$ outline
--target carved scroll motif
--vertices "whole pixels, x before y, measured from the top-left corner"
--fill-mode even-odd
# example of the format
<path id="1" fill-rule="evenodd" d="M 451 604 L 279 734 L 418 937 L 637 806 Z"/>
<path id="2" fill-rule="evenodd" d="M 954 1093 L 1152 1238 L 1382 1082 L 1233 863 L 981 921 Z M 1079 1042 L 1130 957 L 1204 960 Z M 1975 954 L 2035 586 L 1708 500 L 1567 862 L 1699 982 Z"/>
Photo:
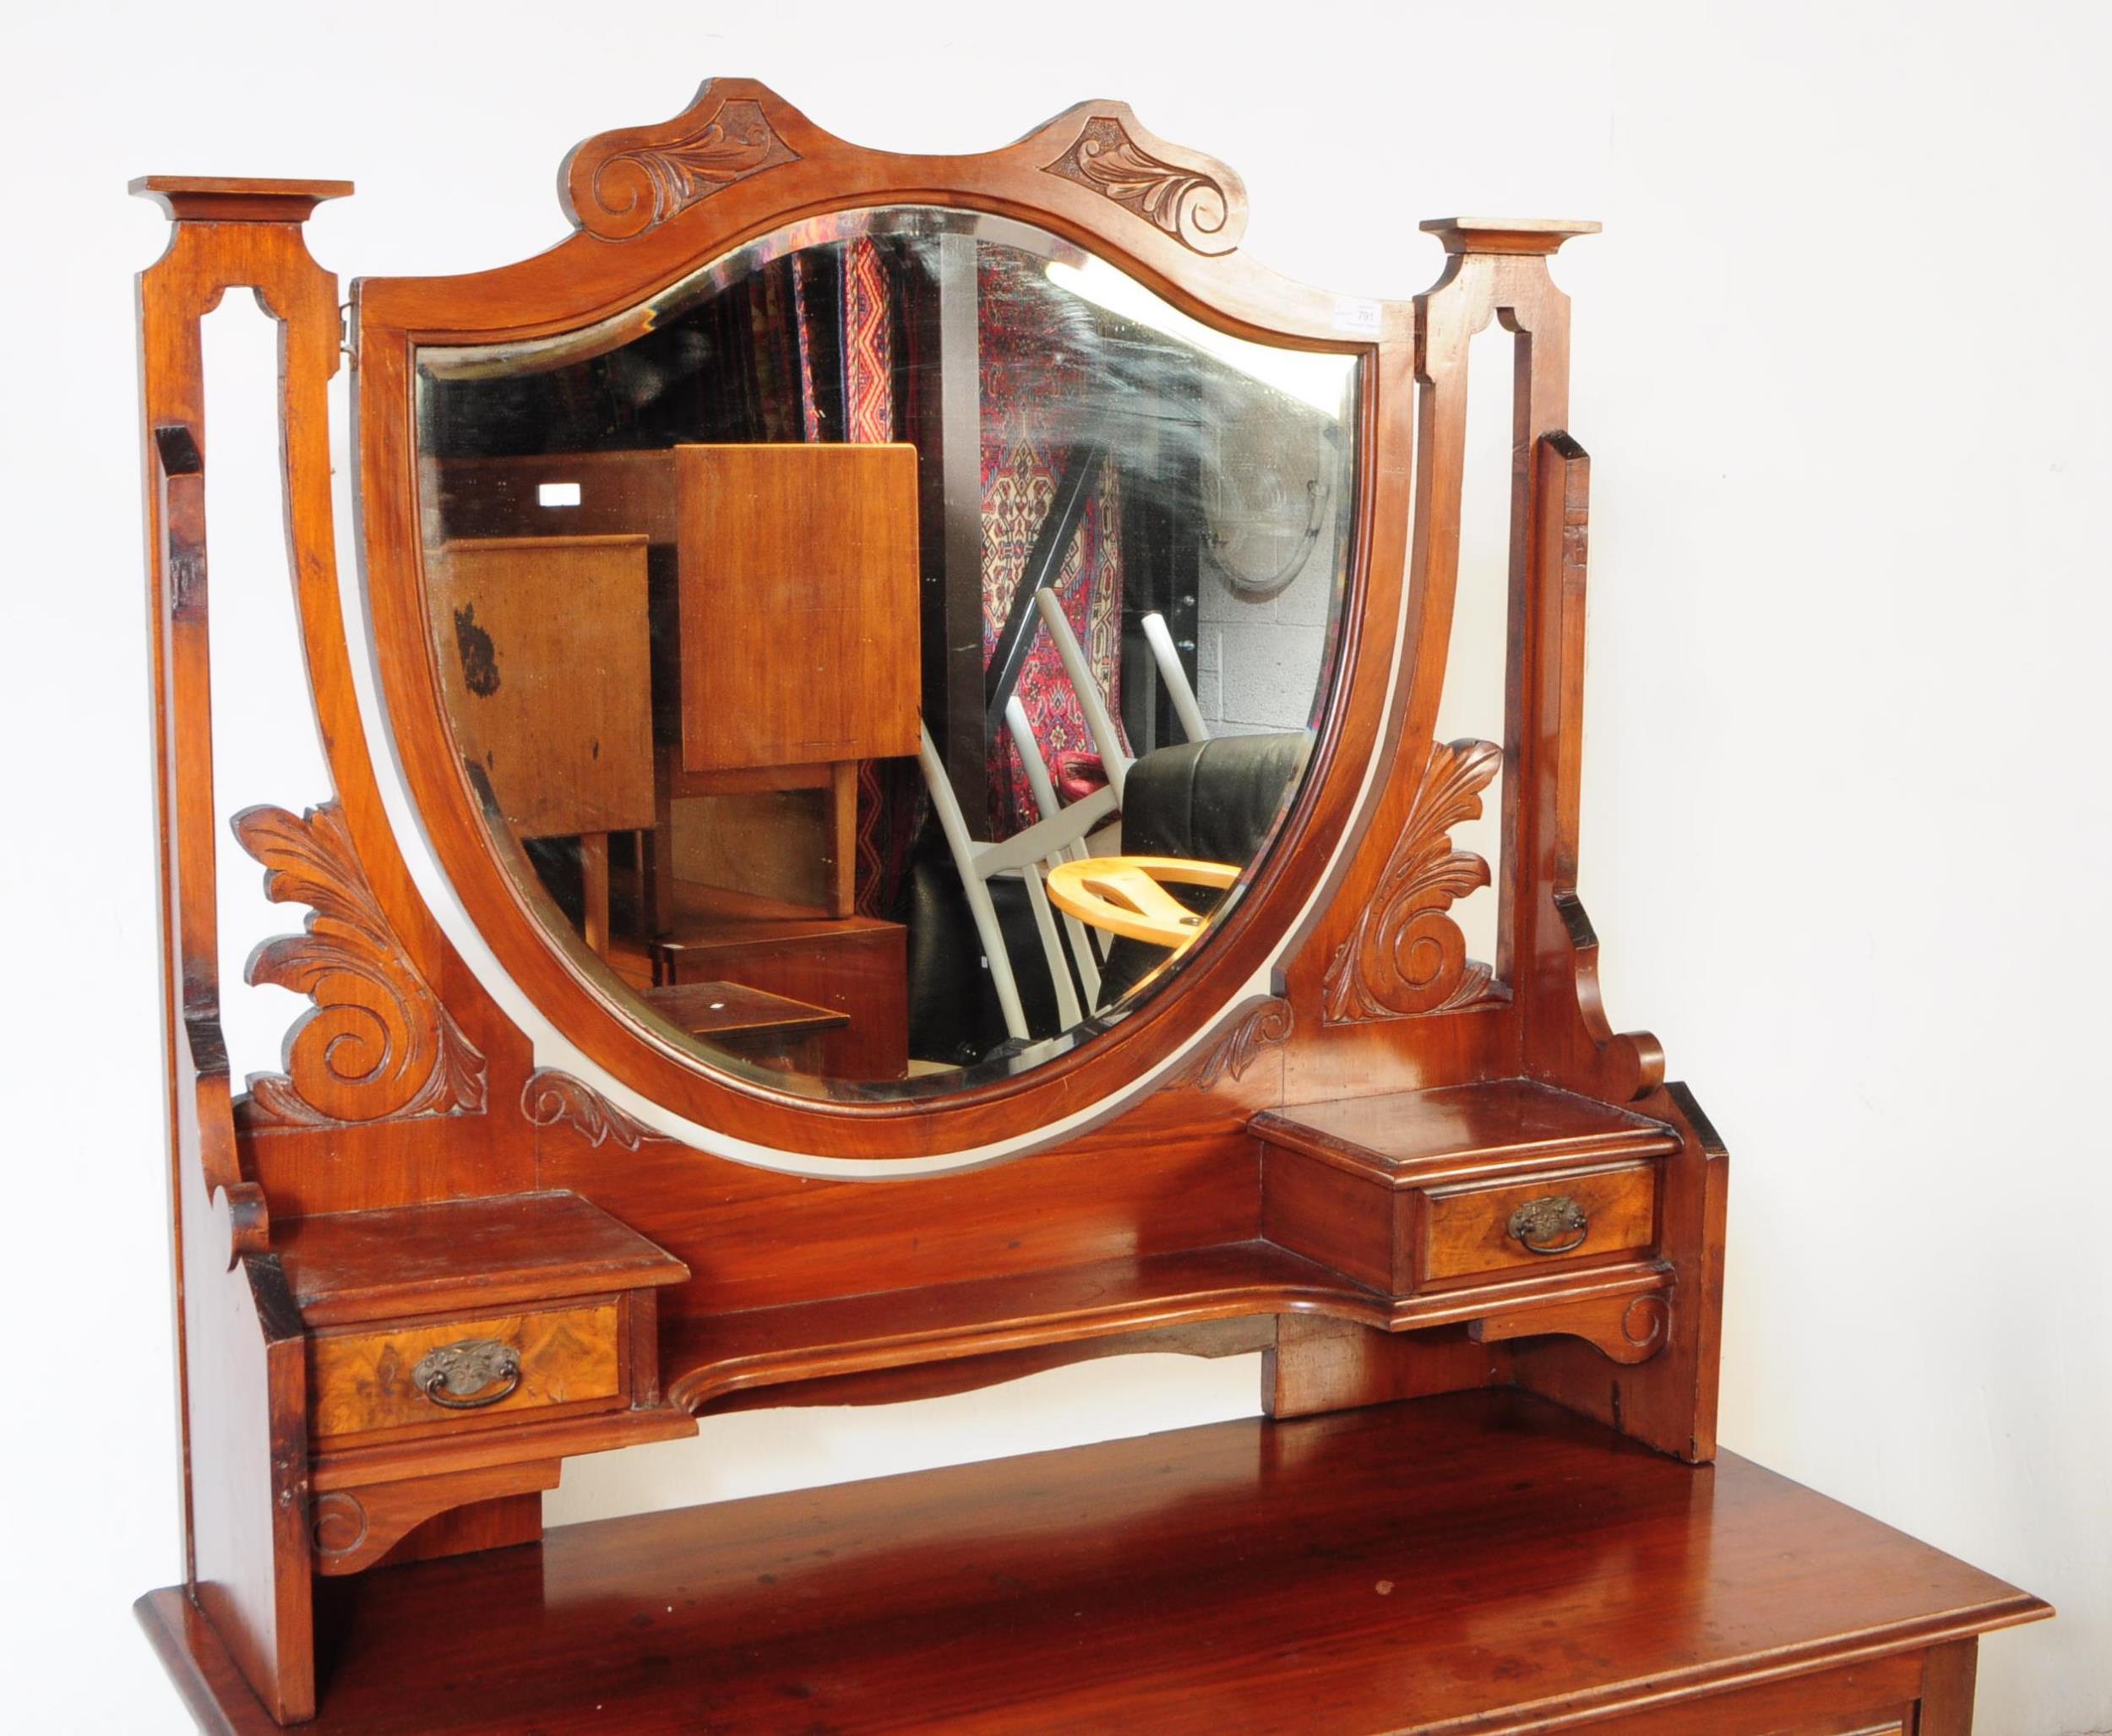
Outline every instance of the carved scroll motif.
<path id="1" fill-rule="evenodd" d="M 265 868 L 266 898 L 312 907 L 302 933 L 264 942 L 252 955 L 244 974 L 248 983 L 275 984 L 309 996 L 314 1004 L 289 1030 L 283 1052 L 284 1073 L 249 1078 L 250 1118 L 255 1123 L 316 1125 L 482 1112 L 486 1098 L 485 1063 L 403 951 L 362 870 L 339 805 L 333 802 L 298 818 L 268 805 L 243 810 L 231 823 L 242 847 Z"/>
<path id="2" fill-rule="evenodd" d="M 1232 203 L 1223 185 L 1211 176 L 1157 158 L 1136 144 L 1118 120 L 1111 117 L 1090 117 L 1070 149 L 1045 171 L 1091 188 L 1200 253 L 1222 252 L 1224 244 L 1212 242 L 1226 230 Z"/>
<path id="3" fill-rule="evenodd" d="M 1209 1091 L 1227 1076 L 1237 1082 L 1265 1050 L 1287 1042 L 1293 1026 L 1293 1010 L 1288 1002 L 1277 999 L 1262 1002 L 1240 1019 L 1221 1041 L 1207 1052 L 1194 1078 L 1197 1090 Z"/>
<path id="4" fill-rule="evenodd" d="M 771 126 L 759 101 L 738 97 L 722 101 L 701 124 L 669 140 L 634 145 L 599 155 L 603 141 L 591 142 L 570 167 L 568 178 L 574 214 L 583 228 L 607 240 L 628 240 L 656 227 L 725 188 L 776 165 L 800 160 Z"/>
<path id="5" fill-rule="evenodd" d="M 1624 1313 L 1621 1324 L 1623 1336 L 1641 1359 L 1655 1354 L 1668 1337 L 1670 1310 L 1664 1298 L 1656 1294 L 1636 1297 Z"/>
<path id="6" fill-rule="evenodd" d="M 611 1103 L 586 1084 L 557 1069 L 539 1069 L 525 1083 L 520 1101 L 521 1112 L 531 1123 L 539 1127 L 569 1125 L 596 1148 L 611 1140 L 626 1151 L 636 1151 L 643 1139 L 656 1137 L 644 1125 Z"/>
<path id="7" fill-rule="evenodd" d="M 347 1491 L 334 1490 L 318 1496 L 312 1509 L 313 1541 L 318 1555 L 327 1559 L 353 1555 L 367 1540 L 368 1531 L 367 1513 L 357 1496 Z"/>
<path id="8" fill-rule="evenodd" d="M 1486 1342 L 1562 1336 L 1581 1338 L 1615 1363 L 1633 1366 L 1650 1360 L 1664 1348 L 1669 1336 L 1670 1305 L 1662 1294 L 1650 1293 L 1624 1299 L 1621 1296 L 1592 1298 L 1495 1314 L 1472 1322 L 1468 1330 L 1474 1341 Z"/>
<path id="9" fill-rule="evenodd" d="M 1352 934 L 1335 950 L 1323 981 L 1323 1019 L 1328 1024 L 1364 1022 L 1457 1010 L 1492 995 L 1490 967 L 1466 957 L 1464 937 L 1447 912 L 1453 901 L 1489 883 L 1490 868 L 1478 854 L 1451 848 L 1451 829 L 1481 814 L 1480 793 L 1500 767 L 1501 750 L 1490 743 L 1465 740 L 1434 746 L 1402 832 Z"/>

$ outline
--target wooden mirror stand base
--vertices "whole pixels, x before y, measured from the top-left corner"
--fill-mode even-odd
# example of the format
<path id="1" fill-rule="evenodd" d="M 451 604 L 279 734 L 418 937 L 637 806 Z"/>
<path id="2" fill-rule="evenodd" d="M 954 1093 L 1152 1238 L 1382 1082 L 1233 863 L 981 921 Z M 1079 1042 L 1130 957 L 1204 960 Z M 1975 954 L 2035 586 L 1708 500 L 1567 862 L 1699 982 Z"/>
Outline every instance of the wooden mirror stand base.
<path id="1" fill-rule="evenodd" d="M 1333 1732 L 1591 1731 L 1629 1736 L 1962 1736 L 1970 1727 L 1978 1634 L 2046 1614 L 2038 1600 L 1732 1454 L 1698 1469 L 1659 1456 L 1541 1401 L 1505 1390 L 1445 1396 L 1289 1422 L 1244 1422 L 814 1490 L 559 1528 L 536 1543 L 338 1580 L 318 1614 L 326 1673 L 314 1731 L 323 1733 L 966 1731 Z M 142 1598 L 138 1614 L 193 1711 L 206 1729 L 269 1736 L 275 1725 L 179 1587 Z"/>

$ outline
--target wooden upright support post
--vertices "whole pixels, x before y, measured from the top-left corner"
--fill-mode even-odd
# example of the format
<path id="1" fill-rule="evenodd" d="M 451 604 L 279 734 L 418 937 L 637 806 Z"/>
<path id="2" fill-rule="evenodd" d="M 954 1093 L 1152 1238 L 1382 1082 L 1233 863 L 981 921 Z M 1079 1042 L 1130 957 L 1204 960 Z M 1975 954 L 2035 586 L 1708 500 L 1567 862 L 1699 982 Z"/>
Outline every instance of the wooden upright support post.
<path id="1" fill-rule="evenodd" d="M 231 286 L 248 286 L 284 327 L 280 353 L 288 465 L 324 435 L 325 389 L 340 357 L 335 280 L 308 256 L 302 226 L 318 202 L 351 193 L 349 182 L 148 177 L 133 182 L 133 191 L 157 200 L 173 220 L 170 248 L 139 280 L 152 672 L 156 698 L 155 733 L 177 1321 L 187 1590 L 261 1701 L 282 1723 L 311 1717 L 315 1707 L 305 1370 L 302 1325 L 270 1241 L 264 1196 L 240 1162 L 220 1025 L 214 788 L 210 742 L 210 694 L 204 498 L 205 428 L 199 322 Z"/>

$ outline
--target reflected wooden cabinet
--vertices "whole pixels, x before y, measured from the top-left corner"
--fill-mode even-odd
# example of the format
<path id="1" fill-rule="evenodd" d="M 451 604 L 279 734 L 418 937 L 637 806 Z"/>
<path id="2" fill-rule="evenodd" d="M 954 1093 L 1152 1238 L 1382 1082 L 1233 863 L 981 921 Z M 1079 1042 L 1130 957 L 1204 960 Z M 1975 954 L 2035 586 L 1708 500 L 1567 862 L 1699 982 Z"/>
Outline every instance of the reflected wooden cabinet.
<path id="1" fill-rule="evenodd" d="M 917 754 L 919 683 L 917 458 L 911 446 L 678 445 L 663 450 L 566 454 L 558 458 L 460 458 L 438 462 L 433 490 L 445 541 L 433 552 L 430 591 L 443 690 L 468 763 L 486 762 L 504 821 L 519 839 L 627 831 L 654 835 L 665 856 L 648 939 L 672 933 L 680 880 L 848 916 L 852 912 L 857 762 Z M 693 849 L 678 842 L 672 803 L 718 798 Z M 527 760 L 513 780 L 490 759 L 496 734 Z M 600 825 L 561 823 L 581 803 Z M 497 611 L 485 592 L 505 563 Z M 663 576 L 656 591 L 647 576 L 653 550 Z"/>
<path id="2" fill-rule="evenodd" d="M 714 81 L 673 121 L 588 139 L 563 170 L 570 238 L 531 260 L 465 279 L 359 280 L 341 344 L 339 284 L 308 253 L 304 220 L 344 183 L 146 178 L 173 227 L 140 292 L 186 1494 L 183 1581 L 141 1600 L 141 1619 L 202 1727 L 223 1730 L 775 1729 L 1602 1730 L 1637 1736 L 1966 1732 L 1979 1635 L 2049 1613 L 2035 1599 L 1738 1458 L 1715 1439 L 1728 1156 L 1652 1037 L 1610 1026 L 1576 881 L 1590 460 L 1568 426 L 1569 307 L 1549 259 L 1592 223 L 1443 219 L 1444 275 L 1411 302 L 1306 290 L 1240 254 L 1245 194 L 1229 168 L 1091 102 L 985 155 L 915 159 L 846 144 L 754 83 Z M 233 284 L 252 284 L 282 326 L 285 498 L 305 659 L 335 787 L 236 817 L 271 898 L 311 913 L 248 971 L 308 998 L 277 1072 L 234 1080 L 220 1037 L 214 785 L 199 318 Z M 542 1532 L 540 1499 L 573 1456 L 691 1435 L 705 1413 L 924 1398 L 1129 1350 L 1260 1358 L 1261 1419 L 788 1496 Z M 1506 698 L 1483 739 L 1434 740 L 1458 573 L 1468 339 L 1499 325 L 1516 359 Z M 358 525 L 378 694 L 362 702 L 335 558 L 325 389 L 349 354 L 359 409 Z M 1490 861 L 1454 841 L 1496 787 L 1503 847 Z M 1494 955 L 1471 957 L 1459 905 L 1493 906 Z M 1236 671 L 1224 624 L 1269 649 Z"/>
<path id="3" fill-rule="evenodd" d="M 830 765 L 916 754 L 920 683 L 916 451 L 912 446 L 890 445 L 677 447 L 679 614 L 681 623 L 681 771 L 691 775 L 804 765 Z"/>

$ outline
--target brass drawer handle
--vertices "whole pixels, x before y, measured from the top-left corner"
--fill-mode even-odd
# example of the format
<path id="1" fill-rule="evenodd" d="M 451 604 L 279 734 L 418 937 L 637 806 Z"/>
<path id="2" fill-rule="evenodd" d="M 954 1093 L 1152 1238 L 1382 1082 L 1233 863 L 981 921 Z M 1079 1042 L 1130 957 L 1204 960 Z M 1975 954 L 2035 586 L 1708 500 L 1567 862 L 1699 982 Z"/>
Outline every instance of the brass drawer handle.
<path id="1" fill-rule="evenodd" d="M 1549 1195 L 1528 1201 L 1514 1211 L 1508 1222 L 1508 1234 L 1534 1255 L 1557 1255 L 1581 1249 L 1589 1234 L 1588 1215 L 1575 1199 L 1567 1195 Z"/>
<path id="2" fill-rule="evenodd" d="M 497 1404 L 517 1390 L 521 1376 L 520 1353 L 514 1347 L 490 1340 L 468 1340 L 439 1347 L 422 1358 L 412 1371 L 412 1381 L 427 1399 L 444 1408 L 465 1411 Z"/>

